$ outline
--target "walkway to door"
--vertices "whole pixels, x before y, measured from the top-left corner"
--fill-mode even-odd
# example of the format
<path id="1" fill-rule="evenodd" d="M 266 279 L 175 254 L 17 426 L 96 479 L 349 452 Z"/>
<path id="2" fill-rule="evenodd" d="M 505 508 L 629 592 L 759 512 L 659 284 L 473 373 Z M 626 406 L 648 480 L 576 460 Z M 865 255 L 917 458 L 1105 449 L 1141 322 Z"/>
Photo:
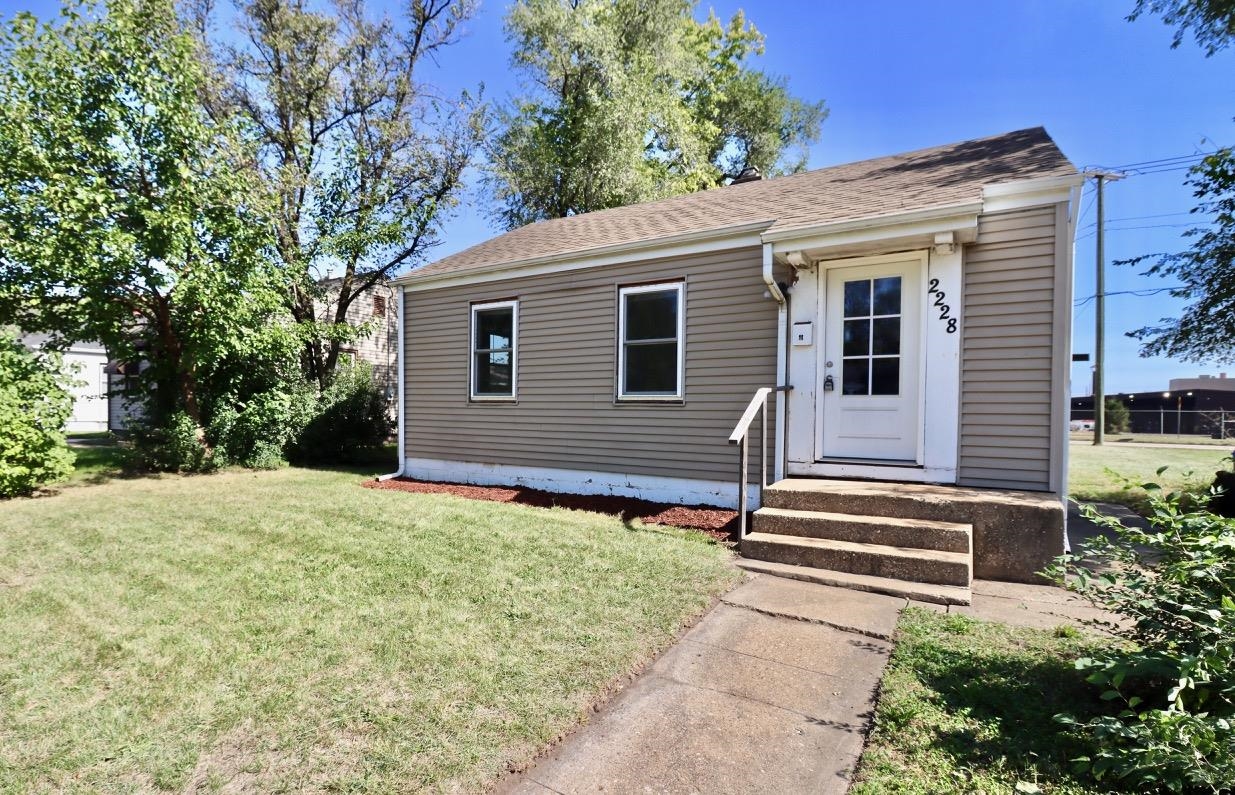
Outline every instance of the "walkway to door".
<path id="1" fill-rule="evenodd" d="M 501 790 L 508 793 L 659 792 L 778 792 L 845 793 L 856 768 L 873 715 L 878 684 L 892 647 L 891 640 L 905 599 L 760 575 L 733 591 L 627 689 L 529 771 L 506 782 Z M 1060 588 L 976 582 L 972 607 L 919 606 L 1034 626 L 1055 626 L 1090 614 Z"/>

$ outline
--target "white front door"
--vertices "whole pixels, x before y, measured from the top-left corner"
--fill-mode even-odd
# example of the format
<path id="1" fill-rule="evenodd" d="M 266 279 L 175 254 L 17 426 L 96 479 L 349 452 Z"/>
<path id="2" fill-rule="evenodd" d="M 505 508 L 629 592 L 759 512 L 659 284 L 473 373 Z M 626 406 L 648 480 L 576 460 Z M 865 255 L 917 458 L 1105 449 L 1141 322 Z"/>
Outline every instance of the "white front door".
<path id="1" fill-rule="evenodd" d="M 920 370 L 921 366 L 923 286 L 923 259 L 912 255 L 907 258 L 868 265 L 825 267 L 826 277 L 819 279 L 821 290 L 823 345 L 819 346 L 818 453 L 819 461 L 846 460 L 908 464 L 921 464 Z"/>

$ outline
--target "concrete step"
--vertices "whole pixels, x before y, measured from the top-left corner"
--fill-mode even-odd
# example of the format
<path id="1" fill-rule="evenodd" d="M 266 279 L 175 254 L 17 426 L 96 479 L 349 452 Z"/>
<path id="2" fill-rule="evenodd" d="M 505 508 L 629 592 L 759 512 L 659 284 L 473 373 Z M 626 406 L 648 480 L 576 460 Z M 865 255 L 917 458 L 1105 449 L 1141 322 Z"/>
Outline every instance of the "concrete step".
<path id="1" fill-rule="evenodd" d="M 738 564 L 741 568 L 756 573 L 854 590 L 891 595 L 917 601 L 948 605 L 971 605 L 972 593 L 970 587 L 921 583 L 765 561 L 739 558 Z"/>
<path id="2" fill-rule="evenodd" d="M 788 478 L 770 485 L 763 491 L 762 506 L 772 508 L 973 524 L 988 523 L 1010 516 L 1019 521 L 1041 511 L 1059 511 L 1058 499 L 1042 493 L 969 488 L 907 483 L 797 478 Z"/>
<path id="3" fill-rule="evenodd" d="M 741 544 L 742 556 L 754 559 L 878 577 L 936 584 L 968 587 L 972 580 L 971 555 L 964 553 L 921 549 L 757 532 L 746 535 Z"/>
<path id="4" fill-rule="evenodd" d="M 755 532 L 837 540 L 909 548 L 963 553 L 967 555 L 971 550 L 972 527 L 968 524 L 912 519 L 764 507 L 754 513 L 752 528 Z"/>

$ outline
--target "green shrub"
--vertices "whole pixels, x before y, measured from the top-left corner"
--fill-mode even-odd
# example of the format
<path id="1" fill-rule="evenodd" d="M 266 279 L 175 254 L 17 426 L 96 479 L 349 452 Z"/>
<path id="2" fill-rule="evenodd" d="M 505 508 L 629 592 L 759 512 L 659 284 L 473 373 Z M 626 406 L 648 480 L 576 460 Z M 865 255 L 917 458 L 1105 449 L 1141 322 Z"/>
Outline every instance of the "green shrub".
<path id="1" fill-rule="evenodd" d="M 71 379 L 63 370 L 62 361 L 58 355 L 36 353 L 29 350 L 11 333 L 0 331 L 0 498 L 31 494 L 41 486 L 61 481 L 71 473 L 74 457 L 66 442 L 64 427 L 72 412 L 73 398 L 69 390 Z"/>
<path id="2" fill-rule="evenodd" d="M 1129 430 L 1131 422 L 1130 409 L 1121 401 L 1114 398 L 1107 398 L 1104 402 L 1104 432 L 1109 433 L 1123 433 Z"/>
<path id="3" fill-rule="evenodd" d="M 392 431 L 392 424 L 387 413 L 386 400 L 382 390 L 373 382 L 371 366 L 363 361 L 338 368 L 329 386 L 320 395 L 313 415 L 288 450 L 290 460 L 308 463 L 350 462 L 362 460 L 387 441 Z"/>
<path id="4" fill-rule="evenodd" d="M 207 438 L 214 447 L 216 462 L 220 465 L 230 464 L 259 469 L 275 468 L 285 464 L 285 450 L 292 441 L 297 438 L 312 416 L 317 403 L 312 389 L 301 382 L 283 388 L 273 389 L 252 396 L 241 405 L 228 404 L 217 409 L 208 429 Z"/>
<path id="5" fill-rule="evenodd" d="M 1235 591 L 1235 521 L 1187 505 L 1205 505 L 1205 500 L 1164 493 L 1156 484 L 1145 484 L 1151 510 L 1149 530 L 1126 526 L 1087 507 L 1087 515 L 1113 534 L 1089 541 L 1078 554 L 1062 556 L 1047 574 L 1120 618 L 1110 630 L 1125 641 L 1102 654 L 1078 660 L 1077 665 L 1113 706 L 1110 714 L 1082 721 L 1063 714 L 1057 719 L 1090 737 L 1094 753 L 1077 761 L 1096 777 L 1145 791 L 1216 792 L 1235 785 Z"/>
<path id="6" fill-rule="evenodd" d="M 184 411 L 172 413 L 163 423 L 149 418 L 130 427 L 132 445 L 128 452 L 126 463 L 127 468 L 142 471 L 167 472 L 201 472 L 213 470 L 217 465 L 202 442 L 202 430 Z"/>

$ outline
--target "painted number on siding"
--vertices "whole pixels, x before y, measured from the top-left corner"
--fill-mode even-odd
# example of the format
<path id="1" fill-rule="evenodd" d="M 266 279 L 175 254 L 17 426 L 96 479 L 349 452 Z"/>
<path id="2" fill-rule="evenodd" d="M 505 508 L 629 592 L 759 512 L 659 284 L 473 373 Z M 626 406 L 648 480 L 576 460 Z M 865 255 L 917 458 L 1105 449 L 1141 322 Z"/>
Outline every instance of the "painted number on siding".
<path id="1" fill-rule="evenodd" d="M 932 293 L 935 297 L 932 305 L 939 310 L 939 320 L 946 321 L 946 332 L 950 334 L 956 333 L 957 329 L 957 319 L 951 315 L 951 306 L 945 303 L 946 293 L 938 289 L 939 285 L 939 279 L 933 278 L 929 280 L 928 295 Z"/>

